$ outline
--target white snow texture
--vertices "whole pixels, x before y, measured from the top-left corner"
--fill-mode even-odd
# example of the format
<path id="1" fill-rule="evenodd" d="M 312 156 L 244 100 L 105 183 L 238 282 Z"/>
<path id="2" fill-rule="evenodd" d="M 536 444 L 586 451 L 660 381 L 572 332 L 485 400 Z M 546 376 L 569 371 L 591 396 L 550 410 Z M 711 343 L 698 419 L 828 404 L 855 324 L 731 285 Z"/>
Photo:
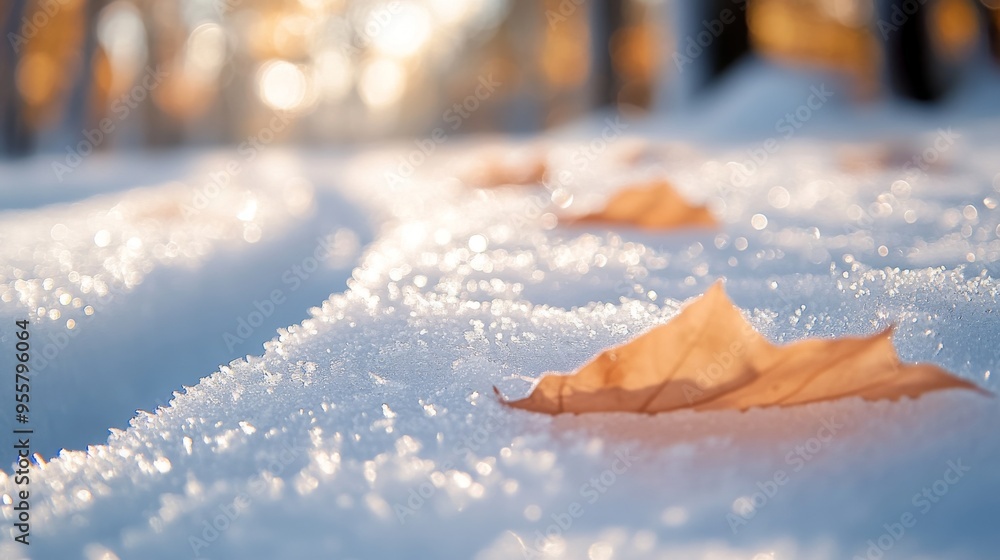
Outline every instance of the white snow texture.
<path id="1" fill-rule="evenodd" d="M 62 190 L 42 186 L 26 195 L 23 182 L 51 183 L 46 162 L 4 163 L 2 193 L 14 208 L 0 214 L 0 332 L 4 371 L 9 371 L 14 319 L 31 318 L 37 463 L 31 481 L 31 546 L 12 543 L 17 493 L 10 467 L 0 476 L 4 535 L 0 558 L 681 558 L 769 560 L 859 558 L 990 558 L 1000 545 L 995 498 L 1000 495 L 998 400 L 962 390 L 874 404 L 857 400 L 744 412 L 553 416 L 503 408 L 491 393 L 494 385 L 509 396 L 524 396 L 544 371 L 571 371 L 604 349 L 671 319 L 686 299 L 701 293 L 719 277 L 754 326 L 775 342 L 873 332 L 897 324 L 895 343 L 904 362 L 931 361 L 994 392 L 998 365 L 997 274 L 1000 259 L 1000 139 L 996 119 L 923 120 L 891 106 L 849 120 L 832 101 L 790 139 L 769 130 L 759 139 L 721 142 L 729 125 L 656 119 L 629 127 L 601 148 L 602 117 L 533 142 L 509 141 L 521 155 L 545 151 L 551 172 L 570 171 L 573 179 L 545 189 L 477 189 L 450 175 L 478 155 L 454 138 L 404 180 L 386 179 L 415 148 L 412 144 L 352 153 L 273 148 L 221 189 L 205 187 L 235 152 L 175 155 L 176 161 L 159 163 L 152 156 L 94 156 L 92 166 L 146 157 L 144 179 L 109 187 L 99 172 L 82 167 Z M 666 177 L 692 200 L 705 201 L 722 221 L 720 229 L 666 234 L 557 225 L 556 214 L 588 205 L 637 177 Z M 781 146 L 752 174 L 732 163 L 749 159 L 769 132 Z M 748 114 L 754 101 L 735 96 L 708 114 Z M 10 403 L 0 406 L 0 432 L 14 428 Z M 773 102 L 771 126 L 798 98 Z M 657 152 L 624 164 L 637 146 L 653 146 Z M 904 122 L 887 135 L 878 123 Z"/>

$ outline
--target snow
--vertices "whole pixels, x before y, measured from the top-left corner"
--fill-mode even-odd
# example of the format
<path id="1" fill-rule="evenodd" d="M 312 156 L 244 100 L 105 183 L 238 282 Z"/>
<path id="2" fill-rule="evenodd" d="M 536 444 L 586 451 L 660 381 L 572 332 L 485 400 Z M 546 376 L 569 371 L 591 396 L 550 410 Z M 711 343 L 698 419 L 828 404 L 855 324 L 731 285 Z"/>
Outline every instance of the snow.
<path id="1" fill-rule="evenodd" d="M 775 341 L 869 333 L 895 322 L 897 347 L 904 361 L 931 361 L 994 392 L 1000 351 L 995 344 L 1000 222 L 997 116 L 904 118 L 894 106 L 871 109 L 905 123 L 887 133 L 841 106 L 825 107 L 740 186 L 732 187 L 731 174 L 784 111 L 731 93 L 718 114 L 738 114 L 741 106 L 776 110 L 754 138 L 725 143 L 725 122 L 691 135 L 683 119 L 654 119 L 628 127 L 627 135 L 663 141 L 657 157 L 624 158 L 646 143 L 621 138 L 581 171 L 572 158 L 607 126 L 602 116 L 544 138 L 552 168 L 572 171 L 572 180 L 544 189 L 472 189 L 450 174 L 455 160 L 476 156 L 455 139 L 403 182 L 385 183 L 413 145 L 371 147 L 356 153 L 273 148 L 194 217 L 173 211 L 234 153 L 187 154 L 175 173 L 157 168 L 154 185 L 99 193 L 101 167 L 81 167 L 71 178 L 81 199 L 55 203 L 52 186 L 18 198 L 0 218 L 0 318 L 32 317 L 33 340 L 57 339 L 71 317 L 78 333 L 36 377 L 39 466 L 32 480 L 32 546 L 0 545 L 3 558 L 165 558 L 382 557 L 497 558 L 515 557 L 768 559 L 864 557 L 874 541 L 886 558 L 984 558 L 1000 544 L 992 519 L 1000 485 L 997 399 L 955 390 L 897 402 L 867 403 L 854 399 L 783 409 L 642 416 L 619 414 L 552 417 L 502 408 L 491 388 L 519 397 L 545 371 L 570 371 L 600 351 L 672 318 L 682 304 L 719 278 L 756 328 Z M 557 216 L 593 203 L 630 179 L 666 176 L 691 198 L 707 202 L 724 223 L 719 230 L 668 234 L 560 226 Z M 921 155 L 949 125 L 960 134 L 928 171 L 907 171 L 896 156 L 868 171 L 850 167 L 851 145 L 873 155 L 887 137 L 891 152 Z M 229 349 L 223 339 L 275 289 L 288 298 L 242 344 Z M 101 293 L 96 282 L 85 292 L 81 277 L 101 278 L 116 297 L 87 316 L 82 310 Z M 317 254 L 323 263 L 294 290 L 282 277 Z M 9 531 L 15 487 L 8 473 L 0 477 Z M 4 177 L 38 177 L 41 159 L 19 165 Z M 329 255 L 315 252 L 323 239 L 331 240 Z"/>
<path id="2" fill-rule="evenodd" d="M 137 409 L 151 410 L 168 402 L 171 392 L 193 384 L 220 364 L 258 350 L 278 326 L 301 321 L 304 309 L 329 295 L 331 285 L 343 285 L 363 244 L 371 238 L 371 226 L 361 212 L 345 213 L 333 222 L 316 212 L 317 201 L 345 209 L 348 203 L 333 193 L 317 193 L 310 180 L 279 153 L 247 164 L 247 170 L 218 187 L 208 178 L 223 169 L 236 154 L 201 155 L 201 161 L 183 166 L 193 171 L 163 183 L 112 194 L 100 194 L 72 203 L 48 204 L 45 183 L 38 188 L 43 205 L 1 214 L 0 297 L 4 318 L 28 318 L 34 321 L 33 369 L 40 374 L 31 388 L 36 396 L 34 446 L 48 457 L 62 447 L 79 449 L 105 438 L 108 427 L 123 427 Z M 247 319 L 275 288 L 282 290 L 284 300 L 261 325 L 239 341 L 224 338 L 225 332 L 236 336 L 239 318 Z M 285 283 L 281 277 L 323 243 L 330 253 L 328 265 Z M 7 433 L 14 419 L 4 414 L 0 427 Z M 153 174 L 168 176 L 167 171 L 154 169 Z M 12 181 L 8 188 L 25 191 Z M 12 176 L 29 175 L 19 168 Z M 80 176 L 81 185 L 91 177 Z"/>

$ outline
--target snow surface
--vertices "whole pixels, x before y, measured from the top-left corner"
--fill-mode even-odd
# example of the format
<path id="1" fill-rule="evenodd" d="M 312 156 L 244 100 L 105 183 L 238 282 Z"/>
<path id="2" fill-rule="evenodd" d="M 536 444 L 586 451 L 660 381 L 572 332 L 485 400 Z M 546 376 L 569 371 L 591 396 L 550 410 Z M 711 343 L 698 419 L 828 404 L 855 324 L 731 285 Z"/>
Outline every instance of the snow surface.
<path id="1" fill-rule="evenodd" d="M 607 127 L 601 116 L 520 148 L 545 151 L 553 172 L 570 171 L 571 179 L 544 189 L 472 189 L 451 173 L 475 154 L 468 140 L 447 145 L 405 182 L 385 180 L 414 146 L 373 147 L 356 153 L 272 149 L 194 216 L 177 211 L 233 153 L 185 154 L 185 166 L 157 170 L 153 186 L 99 193 L 100 159 L 72 177 L 79 202 L 55 202 L 52 186 L 18 197 L 0 217 L 0 345 L 10 346 L 10 321 L 29 315 L 35 342 L 42 347 L 70 330 L 78 331 L 35 377 L 38 467 L 32 479 L 32 546 L 0 544 L 2 558 L 584 558 L 825 559 L 862 557 L 881 536 L 886 558 L 989 558 L 1000 544 L 995 512 L 1000 488 L 997 399 L 955 390 L 897 402 L 838 401 L 784 409 L 656 415 L 607 414 L 551 417 L 501 407 L 491 390 L 522 396 L 543 371 L 570 371 L 600 351 L 670 319 L 684 302 L 720 278 L 753 325 L 775 342 L 873 332 L 897 323 L 896 346 L 905 361 L 932 361 L 995 392 L 999 354 L 996 309 L 1000 227 L 1000 119 L 987 111 L 966 119 L 956 107 L 918 118 L 895 106 L 858 116 L 831 101 L 737 188 L 732 173 L 799 97 L 786 96 L 768 106 L 766 78 L 753 100 L 736 84 L 706 114 L 736 114 L 754 107 L 758 136 L 725 143 L 727 123 L 662 119 L 639 123 L 583 168 L 574 157 Z M 619 185 L 641 177 L 667 177 L 692 199 L 706 201 L 724 222 L 719 230 L 665 234 L 558 226 L 557 215 L 595 204 Z M 288 298 L 242 344 L 229 348 L 223 338 L 275 289 Z M 949 125 L 960 134 L 926 172 L 905 170 L 903 161 L 928 149 Z M 294 291 L 284 274 L 308 261 L 325 239 L 332 249 Z M 5 178 L 43 177 L 41 160 L 6 166 Z M 7 473 L 0 476 L 9 531 L 16 487 Z M 894 531 L 906 513 L 916 524 Z M 1 414 L 0 431 L 9 431 L 11 419 Z M 935 501 L 915 497 L 928 487 Z M 0 191 L 19 189 L 6 178 Z M 221 361 L 236 359 L 204 378 Z"/>

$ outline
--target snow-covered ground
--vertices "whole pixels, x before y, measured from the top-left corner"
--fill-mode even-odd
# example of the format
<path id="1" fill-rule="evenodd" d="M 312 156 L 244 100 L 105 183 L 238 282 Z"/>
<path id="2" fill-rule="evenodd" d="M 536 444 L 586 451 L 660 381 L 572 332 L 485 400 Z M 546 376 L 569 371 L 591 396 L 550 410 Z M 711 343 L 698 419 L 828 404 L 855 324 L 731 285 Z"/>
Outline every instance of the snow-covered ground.
<path id="1" fill-rule="evenodd" d="M 553 417 L 503 408 L 491 388 L 521 397 L 543 371 L 570 371 L 600 351 L 670 319 L 682 303 L 721 277 L 754 326 L 774 341 L 868 333 L 897 323 L 896 345 L 904 361 L 931 361 L 996 393 L 999 357 L 996 277 L 1000 269 L 1000 127 L 995 84 L 961 93 L 951 106 L 929 112 L 883 105 L 855 113 L 839 89 L 786 134 L 779 120 L 808 102 L 820 81 L 758 67 L 690 115 L 619 124 L 599 116 L 529 144 L 532 153 L 546 153 L 554 181 L 544 188 L 475 190 L 452 176 L 472 141 L 452 138 L 404 181 L 386 180 L 415 149 L 414 143 L 354 151 L 271 148 L 217 192 L 204 186 L 237 152 L 181 153 L 166 161 L 93 157 L 62 187 L 46 174 L 47 159 L 3 164 L 0 239 L 0 347 L 12 348 L 12 320 L 29 316 L 37 362 L 32 398 L 35 449 L 43 458 L 32 479 L 32 545 L 0 544 L 3 558 L 614 558 L 792 559 L 805 558 L 990 558 L 1000 543 L 994 523 L 999 483 L 998 399 L 955 390 L 899 402 L 840 401 L 783 409 L 656 415 L 607 414 Z M 643 177 L 666 177 L 691 199 L 707 202 L 723 223 L 720 229 L 666 234 L 559 226 L 558 215 L 593 204 L 616 187 Z M 127 165 L 152 180 L 110 180 L 101 165 Z M 3 474 L 5 527 L 12 532 L 16 485 Z M 14 428 L 11 405 L 0 411 L 0 433 Z"/>

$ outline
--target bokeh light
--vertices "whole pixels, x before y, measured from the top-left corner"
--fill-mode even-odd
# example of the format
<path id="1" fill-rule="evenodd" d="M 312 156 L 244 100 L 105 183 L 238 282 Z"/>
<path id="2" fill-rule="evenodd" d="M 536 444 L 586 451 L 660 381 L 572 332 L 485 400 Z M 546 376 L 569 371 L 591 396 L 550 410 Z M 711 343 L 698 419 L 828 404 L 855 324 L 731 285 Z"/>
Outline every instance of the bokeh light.
<path id="1" fill-rule="evenodd" d="M 273 60 L 265 63 L 261 68 L 258 75 L 258 93 L 262 101 L 268 106 L 276 110 L 293 111 L 300 108 L 306 97 L 308 85 L 305 75 L 299 67 L 287 61 L 279 60 Z"/>

